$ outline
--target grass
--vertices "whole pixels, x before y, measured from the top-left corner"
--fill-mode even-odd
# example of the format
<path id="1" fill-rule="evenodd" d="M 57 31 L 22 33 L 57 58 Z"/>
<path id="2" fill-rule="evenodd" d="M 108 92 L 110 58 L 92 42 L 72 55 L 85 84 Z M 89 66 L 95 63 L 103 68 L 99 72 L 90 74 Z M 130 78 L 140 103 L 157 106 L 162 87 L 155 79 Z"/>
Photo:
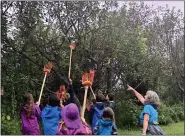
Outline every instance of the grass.
<path id="1" fill-rule="evenodd" d="M 163 126 L 160 127 L 163 129 L 163 130 L 166 136 L 167 135 L 184 135 L 184 122 L 177 122 L 179 123 L 174 123 L 169 125 Z M 118 129 L 118 134 L 121 135 L 141 135 L 142 131 L 141 131 L 142 129 L 138 127 L 139 128 L 128 129 L 130 130 L 126 129 Z"/>

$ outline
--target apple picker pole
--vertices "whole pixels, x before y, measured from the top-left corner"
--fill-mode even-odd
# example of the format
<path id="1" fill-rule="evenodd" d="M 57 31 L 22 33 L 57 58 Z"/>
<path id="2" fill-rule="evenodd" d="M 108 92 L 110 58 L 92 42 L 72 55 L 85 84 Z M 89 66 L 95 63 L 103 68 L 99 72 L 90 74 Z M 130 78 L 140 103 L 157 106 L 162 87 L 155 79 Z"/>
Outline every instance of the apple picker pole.
<path id="1" fill-rule="evenodd" d="M 95 71 L 92 69 L 90 69 L 90 73 L 88 74 L 90 74 L 90 78 L 92 79 L 90 79 L 93 83 Z M 96 97 L 92 88 L 92 86 L 91 84 L 90 89 L 93 95 L 94 99 L 96 99 Z"/>
<path id="2" fill-rule="evenodd" d="M 87 96 L 88 88 L 91 87 L 94 79 L 94 70 L 91 71 L 90 69 L 90 73 L 84 73 L 82 76 L 82 85 L 84 86 L 85 90 L 84 98 L 82 110 L 81 115 L 81 117 L 84 117 L 86 105 Z"/>
<path id="3" fill-rule="evenodd" d="M 43 81 L 43 84 L 42 85 L 40 94 L 38 102 L 40 103 L 42 94 L 43 92 L 44 87 L 46 79 L 48 72 L 49 74 L 53 66 L 52 62 L 47 62 L 49 63 L 44 66 L 44 70 L 42 70 L 46 73 L 45 74 Z"/>
<path id="4" fill-rule="evenodd" d="M 70 45 L 69 44 L 70 50 L 70 55 L 69 68 L 68 77 L 70 80 L 71 68 L 71 62 L 72 54 L 72 50 L 74 50 L 76 46 L 75 41 L 72 41 Z"/>

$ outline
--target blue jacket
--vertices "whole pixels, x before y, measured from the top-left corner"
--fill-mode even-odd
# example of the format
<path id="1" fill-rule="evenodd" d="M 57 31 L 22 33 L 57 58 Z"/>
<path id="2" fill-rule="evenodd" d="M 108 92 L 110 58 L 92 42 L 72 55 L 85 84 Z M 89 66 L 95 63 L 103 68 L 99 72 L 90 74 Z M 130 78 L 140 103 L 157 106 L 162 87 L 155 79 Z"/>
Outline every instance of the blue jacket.
<path id="1" fill-rule="evenodd" d="M 49 105 L 48 105 L 42 110 L 41 114 L 42 122 L 43 123 L 44 135 L 56 135 L 56 134 L 60 120 L 61 120 L 61 108 L 57 106 L 53 107 Z"/>
<path id="2" fill-rule="evenodd" d="M 96 104 L 91 107 L 90 112 L 92 112 L 93 119 L 92 120 L 92 130 L 94 130 L 94 128 L 98 120 L 102 117 L 103 111 L 105 106 L 103 102 L 96 102 Z"/>
<path id="3" fill-rule="evenodd" d="M 94 130 L 93 129 L 93 134 L 96 135 L 117 135 L 117 130 L 115 124 L 114 125 L 110 119 L 100 119 L 97 123 Z"/>

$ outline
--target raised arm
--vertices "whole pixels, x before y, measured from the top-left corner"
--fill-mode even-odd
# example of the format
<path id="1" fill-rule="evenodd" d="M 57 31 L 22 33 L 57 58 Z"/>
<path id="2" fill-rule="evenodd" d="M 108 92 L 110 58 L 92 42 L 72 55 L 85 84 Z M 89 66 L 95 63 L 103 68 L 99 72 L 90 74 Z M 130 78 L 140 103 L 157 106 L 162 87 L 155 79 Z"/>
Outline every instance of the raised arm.
<path id="1" fill-rule="evenodd" d="M 133 88 L 129 86 L 128 85 L 128 89 L 126 90 L 132 91 L 137 98 L 138 98 L 140 102 L 144 105 L 145 99 L 144 97 Z"/>
<path id="2" fill-rule="evenodd" d="M 71 102 L 74 103 L 74 94 L 75 96 L 72 84 L 72 80 L 70 79 L 69 78 L 70 83 L 69 84 L 68 92 L 70 95 L 70 104 Z"/>
<path id="3" fill-rule="evenodd" d="M 35 114 L 38 120 L 41 121 L 41 111 L 39 106 L 40 104 L 40 102 L 36 102 L 35 107 L 34 105 L 35 110 Z"/>

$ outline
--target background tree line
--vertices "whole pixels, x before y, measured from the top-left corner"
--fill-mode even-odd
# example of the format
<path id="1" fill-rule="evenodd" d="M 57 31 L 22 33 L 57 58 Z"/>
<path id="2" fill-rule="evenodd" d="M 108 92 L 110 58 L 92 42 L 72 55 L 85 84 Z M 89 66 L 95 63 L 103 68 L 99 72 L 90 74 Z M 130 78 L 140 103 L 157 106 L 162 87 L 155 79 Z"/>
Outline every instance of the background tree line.
<path id="1" fill-rule="evenodd" d="M 134 2 L 126 2 L 118 9 L 118 3 L 115 1 L 76 1 L 72 2 L 68 1 L 57 1 L 53 2 L 45 1 L 19 1 L 15 2 L 7 1 L 1 1 L 1 41 L 2 45 L 1 54 L 1 64 L 2 72 L 1 85 L 4 90 L 4 94 L 1 98 L 2 120 L 2 129 L 5 134 L 17 134 L 19 130 L 15 127 L 10 129 L 10 123 L 20 125 L 16 120 L 19 119 L 19 109 L 24 92 L 29 91 L 34 95 L 35 100 L 38 99 L 43 78 L 43 65 L 52 59 L 54 66 L 46 81 L 42 102 L 46 100 L 51 92 L 56 92 L 61 84 L 68 84 L 67 78 L 69 61 L 69 45 L 71 40 L 76 39 L 79 43 L 73 53 L 72 64 L 72 78 L 74 87 L 78 98 L 82 103 L 83 95 L 83 89 L 81 89 L 81 74 L 91 68 L 96 69 L 95 80 L 92 87 L 95 92 L 101 91 L 105 94 L 112 92 L 115 94 L 117 106 L 116 117 L 119 127 L 137 125 L 137 120 L 140 110 L 137 106 L 138 101 L 126 91 L 128 84 L 136 88 L 139 92 L 143 94 L 150 89 L 156 91 L 159 95 L 163 103 L 161 107 L 160 122 L 166 124 L 183 119 L 184 76 L 184 20 L 182 11 L 159 6 L 155 9 L 146 5 L 142 2 L 138 3 Z M 175 113 L 175 107 L 179 108 L 179 112 Z"/>

